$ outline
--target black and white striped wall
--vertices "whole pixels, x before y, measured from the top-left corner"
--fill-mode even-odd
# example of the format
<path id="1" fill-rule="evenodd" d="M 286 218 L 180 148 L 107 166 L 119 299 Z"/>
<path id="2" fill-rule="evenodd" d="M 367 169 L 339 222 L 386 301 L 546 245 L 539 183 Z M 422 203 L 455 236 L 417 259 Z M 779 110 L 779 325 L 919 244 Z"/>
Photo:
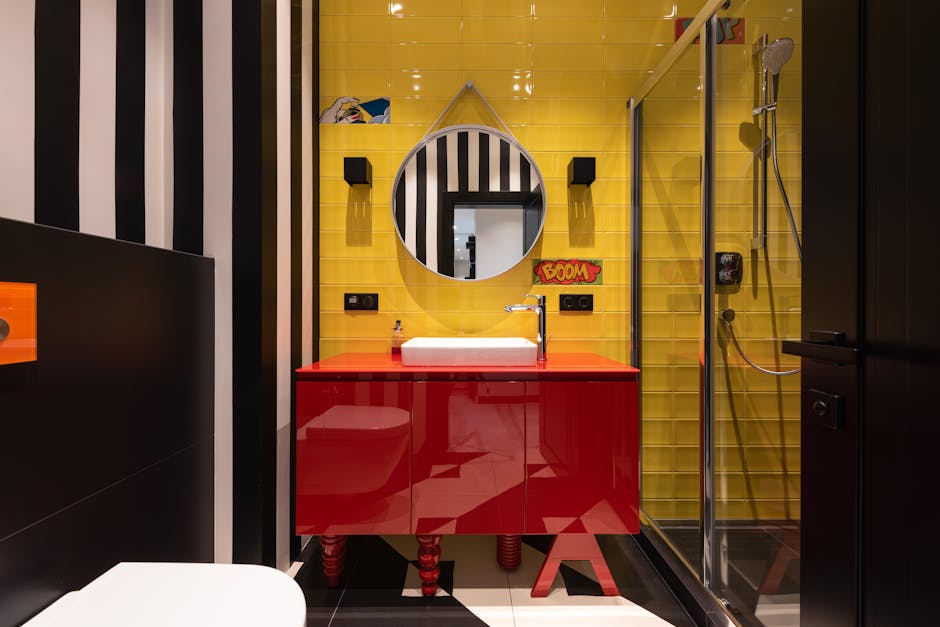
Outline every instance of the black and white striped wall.
<path id="1" fill-rule="evenodd" d="M 216 259 L 215 483 L 216 559 L 287 565 L 289 559 L 291 374 L 294 367 L 313 359 L 314 262 L 312 82 L 314 0 L 4 0 L 0 5 L 0 161 L 0 217 L 57 227 Z"/>

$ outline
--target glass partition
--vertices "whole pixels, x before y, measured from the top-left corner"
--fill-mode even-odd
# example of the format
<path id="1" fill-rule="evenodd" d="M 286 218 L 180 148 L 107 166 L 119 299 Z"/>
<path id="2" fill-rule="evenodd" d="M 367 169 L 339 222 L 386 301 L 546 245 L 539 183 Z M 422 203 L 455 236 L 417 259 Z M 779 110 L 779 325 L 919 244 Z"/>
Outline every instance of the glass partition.
<path id="1" fill-rule="evenodd" d="M 691 565 L 699 563 L 701 491 L 700 424 L 700 333 L 702 228 L 701 223 L 701 140 L 702 114 L 699 46 L 689 46 L 643 101 L 640 169 L 642 202 L 641 215 L 641 327 L 640 346 L 642 432 L 642 509 L 655 522 Z"/>
<path id="2" fill-rule="evenodd" d="M 716 530 L 724 559 L 715 592 L 754 624 L 799 625 L 800 477 L 800 387 L 799 358 L 781 354 L 781 339 L 800 339 L 801 289 L 801 263 L 797 243 L 800 231 L 801 2 L 754 0 L 735 2 L 718 16 L 721 24 L 742 24 L 743 44 L 717 46 L 715 197 L 715 251 L 741 254 L 741 284 L 715 286 L 714 399 Z"/>
<path id="3" fill-rule="evenodd" d="M 642 509 L 645 519 L 739 622 L 746 625 L 799 625 L 800 497 L 800 359 L 781 353 L 781 340 L 800 338 L 801 292 L 801 0 L 741 0 L 721 9 L 721 3 L 708 2 L 696 22 L 705 24 L 694 43 L 680 40 L 634 100 L 634 135 L 634 279 L 634 360 L 641 367 Z"/>

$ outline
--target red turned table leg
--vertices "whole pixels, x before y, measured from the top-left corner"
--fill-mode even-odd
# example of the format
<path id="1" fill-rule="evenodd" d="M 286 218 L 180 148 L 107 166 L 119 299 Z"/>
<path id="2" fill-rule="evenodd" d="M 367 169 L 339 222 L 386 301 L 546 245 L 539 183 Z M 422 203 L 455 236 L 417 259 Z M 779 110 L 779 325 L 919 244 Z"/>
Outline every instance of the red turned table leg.
<path id="1" fill-rule="evenodd" d="M 347 536 L 343 535 L 322 535 L 320 538 L 322 553 L 324 573 L 330 587 L 337 587 L 344 568 L 346 544 L 347 540 Z"/>
<path id="2" fill-rule="evenodd" d="M 497 535 L 497 561 L 500 567 L 506 570 L 514 570 L 519 567 L 521 560 L 521 535 Z"/>
<path id="3" fill-rule="evenodd" d="M 416 535 L 419 545 L 418 557 L 419 573 L 422 583 L 422 593 L 424 597 L 434 596 L 438 589 L 438 579 L 440 572 L 439 564 L 441 559 L 440 535 Z"/>
<path id="4" fill-rule="evenodd" d="M 541 569 L 531 592 L 531 597 L 544 597 L 548 595 L 562 560 L 587 560 L 591 563 L 603 592 L 608 596 L 618 596 L 619 592 L 594 535 L 590 534 L 558 534 L 554 540 Z"/>

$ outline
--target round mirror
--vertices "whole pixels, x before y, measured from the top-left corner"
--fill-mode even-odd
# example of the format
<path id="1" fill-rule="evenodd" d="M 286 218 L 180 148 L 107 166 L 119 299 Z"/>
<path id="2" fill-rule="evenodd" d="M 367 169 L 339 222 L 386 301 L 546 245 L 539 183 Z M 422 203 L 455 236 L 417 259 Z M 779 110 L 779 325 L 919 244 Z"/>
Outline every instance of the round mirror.
<path id="1" fill-rule="evenodd" d="M 485 279 L 501 274 L 519 263 L 533 247 L 543 227 L 545 210 L 544 182 L 532 157 L 514 138 L 493 128 L 473 125 L 459 125 L 445 128 L 427 136 L 409 152 L 398 170 L 393 186 L 392 211 L 398 234 L 404 246 L 416 260 L 435 273 L 452 278 L 466 280 Z"/>

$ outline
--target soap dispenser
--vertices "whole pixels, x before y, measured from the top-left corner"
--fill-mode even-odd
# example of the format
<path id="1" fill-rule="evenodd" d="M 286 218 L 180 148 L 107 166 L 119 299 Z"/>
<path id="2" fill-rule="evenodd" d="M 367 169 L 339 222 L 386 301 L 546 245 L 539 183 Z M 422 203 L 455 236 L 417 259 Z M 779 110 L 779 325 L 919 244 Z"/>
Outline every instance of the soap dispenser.
<path id="1" fill-rule="evenodd" d="M 403 342 L 403 332 L 400 320 L 396 320 L 395 325 L 392 331 L 391 346 L 391 355 L 401 355 L 401 346 Z"/>

